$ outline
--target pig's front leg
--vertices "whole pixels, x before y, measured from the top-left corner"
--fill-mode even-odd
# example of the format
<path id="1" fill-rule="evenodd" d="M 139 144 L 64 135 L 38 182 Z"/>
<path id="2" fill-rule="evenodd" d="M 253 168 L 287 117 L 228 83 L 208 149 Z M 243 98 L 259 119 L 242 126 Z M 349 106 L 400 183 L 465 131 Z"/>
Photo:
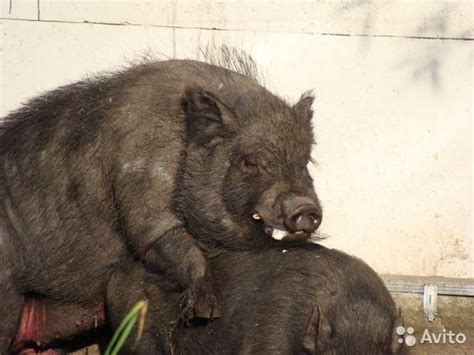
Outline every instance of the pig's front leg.
<path id="1" fill-rule="evenodd" d="M 114 188 L 114 203 L 117 207 L 118 232 L 124 237 L 128 248 L 133 255 L 143 261 L 147 269 L 159 275 L 178 285 L 182 293 L 182 308 L 183 316 L 190 319 L 194 316 L 208 318 L 216 315 L 215 299 L 211 284 L 211 280 L 205 256 L 183 224 L 170 210 L 171 201 L 167 201 L 166 194 L 155 194 L 151 191 L 145 191 L 141 200 L 137 200 L 137 195 L 127 193 L 127 186 L 125 180 L 119 188 Z M 173 186 L 161 186 L 157 183 L 154 190 L 168 189 L 171 196 Z"/>
<path id="2" fill-rule="evenodd" d="M 146 253 L 144 259 L 146 267 L 152 271 L 157 273 L 164 274 L 173 281 L 183 288 L 182 303 L 182 314 L 187 320 L 195 316 L 203 318 L 212 318 L 218 316 L 217 304 L 206 259 L 201 250 L 196 244 L 194 239 L 187 231 L 184 226 L 180 225 L 168 231 L 157 240 Z"/>

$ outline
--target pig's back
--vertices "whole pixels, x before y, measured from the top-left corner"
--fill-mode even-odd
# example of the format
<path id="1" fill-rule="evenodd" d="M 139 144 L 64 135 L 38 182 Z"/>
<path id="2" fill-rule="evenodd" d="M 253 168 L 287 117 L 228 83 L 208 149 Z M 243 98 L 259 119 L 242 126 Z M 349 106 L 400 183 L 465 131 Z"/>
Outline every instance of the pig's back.
<path id="1" fill-rule="evenodd" d="M 217 285 L 219 285 L 222 316 L 207 327 L 195 328 L 184 334 L 181 344 L 182 348 L 197 354 L 231 354 L 248 351 L 252 353 L 292 353 L 303 349 L 303 342 L 316 311 L 318 323 L 312 340 L 320 352 L 382 354 L 384 347 L 390 345 L 393 324 L 397 315 L 394 303 L 381 280 L 373 270 L 362 261 L 339 251 L 312 244 L 295 247 L 281 246 L 257 252 L 226 252 L 212 259 L 210 265 Z M 198 335 L 205 338 L 198 343 L 194 342 Z M 372 343 L 370 339 L 377 339 L 381 343 Z"/>
<path id="2" fill-rule="evenodd" d="M 117 234 L 113 182 L 119 180 L 132 186 L 145 186 L 145 179 L 159 179 L 161 174 L 153 173 L 158 165 L 165 167 L 161 175 L 167 177 L 157 182 L 160 187 L 159 198 L 150 197 L 157 205 L 153 207 L 158 211 L 166 211 L 171 204 L 171 198 L 185 137 L 184 115 L 180 103 L 181 94 L 187 85 L 199 85 L 209 90 L 223 90 L 227 97 L 243 95 L 254 87 L 264 90 L 252 80 L 242 75 L 205 63 L 173 60 L 139 65 L 122 72 L 89 79 L 59 88 L 34 99 L 8 116 L 0 128 L 0 165 L 4 194 L 9 193 L 0 203 L 4 205 L 8 202 L 11 213 L 18 222 L 17 228 L 11 228 L 7 237 L 15 241 L 15 249 L 12 254 L 16 264 L 23 267 L 22 284 L 33 286 L 35 292 L 49 294 L 67 293 L 63 297 L 84 297 L 103 290 L 104 284 L 126 253 L 124 241 Z"/>
<path id="3" fill-rule="evenodd" d="M 182 148 L 184 132 L 183 116 L 180 112 L 178 90 L 184 83 L 191 69 L 180 72 L 178 62 L 164 62 L 139 66 L 118 74 L 96 78 L 59 88 L 32 100 L 20 109 L 6 117 L 0 128 L 0 229 L 2 262 L 17 265 L 19 283 L 30 291 L 70 298 L 79 298 L 102 292 L 107 279 L 127 253 L 124 243 L 116 232 L 116 214 L 113 198 L 112 182 L 119 174 L 127 174 L 126 167 L 152 156 L 158 156 L 165 150 L 164 162 L 170 175 L 176 172 Z M 173 180 L 163 183 L 164 197 L 169 199 L 173 186 Z M 131 182 L 138 172 L 131 170 Z M 163 201 L 164 209 L 170 201 Z"/>

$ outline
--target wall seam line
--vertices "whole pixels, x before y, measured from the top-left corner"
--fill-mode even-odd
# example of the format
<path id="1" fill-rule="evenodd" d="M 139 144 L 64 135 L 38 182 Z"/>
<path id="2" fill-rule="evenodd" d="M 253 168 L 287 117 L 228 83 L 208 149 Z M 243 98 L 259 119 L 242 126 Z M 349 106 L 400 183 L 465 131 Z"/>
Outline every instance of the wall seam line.
<path id="1" fill-rule="evenodd" d="M 399 35 L 384 34 L 342 33 L 322 32 L 300 31 L 270 31 L 262 30 L 240 29 L 235 29 L 211 27 L 191 26 L 175 26 L 167 25 L 145 24 L 137 24 L 126 22 L 111 22 L 89 21 L 44 20 L 39 19 L 40 14 L 38 10 L 38 20 L 30 19 L 0 17 L 0 20 L 9 21 L 32 22 L 54 23 L 75 24 L 83 24 L 109 26 L 123 26 L 144 27 L 148 27 L 172 29 L 195 30 L 221 31 L 224 32 L 250 32 L 273 33 L 296 34 L 325 36 L 346 37 L 388 38 L 412 39 L 425 40 L 459 41 L 473 41 L 474 37 L 453 37 L 431 36 L 421 36 Z"/>

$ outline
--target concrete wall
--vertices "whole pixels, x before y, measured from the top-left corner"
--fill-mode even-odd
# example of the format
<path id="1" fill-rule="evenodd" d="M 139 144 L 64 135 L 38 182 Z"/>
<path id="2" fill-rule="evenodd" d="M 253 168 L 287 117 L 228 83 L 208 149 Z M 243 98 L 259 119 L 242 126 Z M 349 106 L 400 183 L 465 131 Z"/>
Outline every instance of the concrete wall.
<path id="1" fill-rule="evenodd" d="M 99 71 L 115 69 L 145 54 L 158 54 L 168 57 L 195 57 L 199 46 L 225 44 L 245 49 L 257 60 L 266 78 L 267 86 L 292 101 L 309 88 L 317 95 L 315 125 L 318 144 L 313 155 L 319 164 L 311 169 L 326 212 L 321 232 L 331 236 L 325 243 L 361 257 L 381 273 L 448 276 L 465 278 L 474 276 L 472 225 L 472 194 L 473 22 L 473 4 L 469 1 L 291 1 L 139 1 L 96 1 L 4 0 L 2 4 L 1 111 L 3 115 L 34 95 Z"/>

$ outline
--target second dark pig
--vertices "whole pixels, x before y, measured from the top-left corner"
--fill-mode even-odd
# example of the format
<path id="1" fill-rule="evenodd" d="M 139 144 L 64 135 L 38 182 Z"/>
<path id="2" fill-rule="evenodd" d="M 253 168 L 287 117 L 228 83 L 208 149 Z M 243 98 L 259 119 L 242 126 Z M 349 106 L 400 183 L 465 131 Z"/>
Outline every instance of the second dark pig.
<path id="1" fill-rule="evenodd" d="M 133 284 L 119 278 L 111 284 L 111 296 L 131 308 L 136 301 L 147 300 L 149 305 L 144 334 L 136 349 L 145 354 L 165 353 L 162 345 L 172 342 L 173 354 L 280 354 L 371 355 L 405 354 L 406 350 L 399 342 L 396 328 L 402 325 L 401 317 L 390 295 L 382 281 L 368 265 L 356 258 L 339 251 L 312 244 L 289 247 L 285 249 L 276 247 L 260 252 L 225 252 L 209 260 L 214 276 L 219 286 L 218 298 L 222 305 L 221 317 L 208 323 L 195 321 L 175 327 L 167 325 L 164 320 L 169 319 L 167 312 L 173 312 L 173 304 L 179 295 L 165 291 L 162 284 L 154 282 L 138 263 L 131 264 L 127 274 L 134 273 Z M 67 305 L 29 299 L 26 309 L 30 310 L 35 302 L 46 309 L 43 313 L 38 312 L 35 318 L 56 318 L 60 314 L 58 321 L 40 329 L 32 328 L 34 314 L 25 314 L 16 345 L 20 348 L 32 343 L 49 342 L 76 334 L 85 329 L 74 326 L 77 319 L 84 319 L 84 324 L 91 324 L 93 319 L 103 319 L 103 314 L 97 306 Z M 125 354 L 135 344 L 135 329 L 122 349 Z M 167 336 L 156 342 L 156 334 L 166 334 Z"/>

